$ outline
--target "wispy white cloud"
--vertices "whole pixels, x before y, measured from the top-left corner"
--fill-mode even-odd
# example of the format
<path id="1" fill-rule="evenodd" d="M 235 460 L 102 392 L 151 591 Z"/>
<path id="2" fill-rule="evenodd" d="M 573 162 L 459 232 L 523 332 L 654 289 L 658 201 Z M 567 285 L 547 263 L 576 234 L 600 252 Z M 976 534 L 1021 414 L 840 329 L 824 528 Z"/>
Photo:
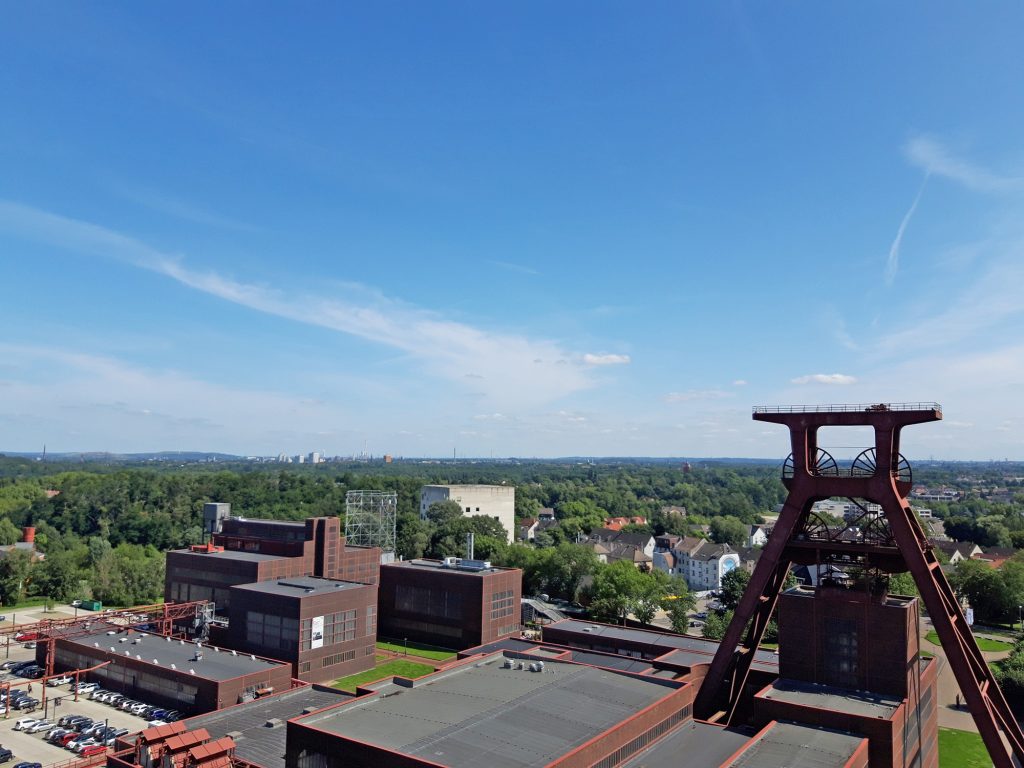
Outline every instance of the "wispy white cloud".
<path id="1" fill-rule="evenodd" d="M 705 400 L 717 400 L 732 397 L 732 393 L 727 392 L 720 390 L 708 389 L 706 390 L 692 390 L 672 392 L 668 393 L 665 397 L 666 402 L 672 403 Z"/>
<path id="2" fill-rule="evenodd" d="M 893 354 L 938 347 L 950 348 L 954 344 L 974 337 L 985 330 L 1024 314 L 1024 304 L 1021 300 L 1020 286 L 1024 284 L 1024 239 L 1017 242 L 1007 242 L 1002 246 L 1003 255 L 983 269 L 973 283 L 962 288 L 958 295 L 953 292 L 943 298 L 940 311 L 915 319 L 904 327 L 882 336 L 875 345 L 875 351 L 884 354 Z"/>
<path id="3" fill-rule="evenodd" d="M 749 383 L 745 380 L 742 379 L 738 379 L 733 381 L 733 386 L 742 387 L 740 386 L 745 386 Z"/>
<path id="4" fill-rule="evenodd" d="M 255 232 L 260 230 L 254 226 L 203 208 L 186 201 L 147 187 L 124 184 L 115 184 L 116 191 L 123 196 L 149 209 L 183 220 L 207 226 L 246 232 Z"/>
<path id="5" fill-rule="evenodd" d="M 840 373 L 824 374 L 819 373 L 801 376 L 791 379 L 791 383 L 801 385 L 816 383 L 818 384 L 837 385 L 847 385 L 856 383 L 857 379 L 853 376 Z"/>
<path id="6" fill-rule="evenodd" d="M 891 286 L 896 276 L 899 267 L 900 251 L 905 231 L 918 206 L 930 175 L 926 172 L 925 176 L 911 205 L 902 218 L 895 237 L 890 246 L 885 271 L 885 280 L 887 285 Z"/>
<path id="7" fill-rule="evenodd" d="M 481 329 L 447 319 L 431 311 L 386 298 L 372 292 L 360 293 L 350 287 L 345 297 L 289 293 L 279 289 L 244 282 L 210 271 L 201 271 L 186 267 L 182 259 L 118 232 L 87 222 L 76 220 L 12 202 L 0 201 L 0 229 L 67 249 L 118 260 L 166 276 L 183 285 L 250 309 L 305 324 L 323 327 L 399 349 L 418 360 L 433 375 L 466 384 L 468 375 L 487 398 L 506 407 L 532 405 L 548 402 L 594 385 L 587 367 L 630 363 L 628 355 L 602 354 L 575 355 L 555 341 Z"/>
<path id="8" fill-rule="evenodd" d="M 314 443 L 324 424 L 352 424 L 355 414 L 346 406 L 265 390 L 223 386 L 174 370 L 154 370 L 114 358 L 39 346 L 0 344 L 0 354 L 18 367 L 0 405 L 0 422 L 28 421 L 15 432 L 22 441 L 27 434 L 62 450 L 101 450 L 134 451 L 172 449 L 254 451 L 303 450 L 306 443 Z M 5 440 L 12 441 L 11 430 L 5 430 Z M 351 435 L 343 429 L 335 431 L 343 435 Z"/>
<path id="9" fill-rule="evenodd" d="M 906 147 L 906 153 L 911 162 L 923 169 L 927 174 L 945 177 L 958 182 L 975 191 L 994 192 L 1024 189 L 1024 176 L 1019 175 L 1013 176 L 1000 175 L 956 156 L 942 143 L 930 136 L 919 136 L 910 140 Z"/>
<path id="10" fill-rule="evenodd" d="M 629 364 L 631 361 L 630 355 L 605 353 L 601 354 L 594 354 L 588 353 L 583 355 L 583 361 L 586 365 L 593 366 L 622 365 Z"/>

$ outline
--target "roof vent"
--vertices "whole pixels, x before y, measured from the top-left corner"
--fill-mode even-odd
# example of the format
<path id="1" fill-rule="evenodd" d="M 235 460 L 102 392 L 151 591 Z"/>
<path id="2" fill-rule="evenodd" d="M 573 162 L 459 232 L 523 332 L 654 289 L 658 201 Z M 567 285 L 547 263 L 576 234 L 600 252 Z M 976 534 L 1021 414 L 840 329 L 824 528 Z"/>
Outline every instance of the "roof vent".
<path id="1" fill-rule="evenodd" d="M 170 666 L 170 667 L 172 670 L 176 670 L 176 665 L 172 663 Z"/>
<path id="2" fill-rule="evenodd" d="M 194 675 L 196 674 L 194 669 L 192 668 L 191 667 L 189 671 L 190 673 L 190 674 Z"/>
<path id="3" fill-rule="evenodd" d="M 235 650 L 231 650 L 232 656 L 237 656 L 237 651 Z"/>
<path id="4" fill-rule="evenodd" d="M 271 718 L 264 723 L 264 727 L 271 728 L 277 728 L 283 725 L 283 721 L 279 718 Z"/>
<path id="5" fill-rule="evenodd" d="M 242 737 L 243 733 L 240 731 L 230 731 L 225 734 L 225 736 L 232 739 L 237 741 L 238 739 Z"/>
<path id="6" fill-rule="evenodd" d="M 251 654 L 250 653 L 250 658 L 252 661 L 256 661 L 256 659 L 255 655 Z"/>

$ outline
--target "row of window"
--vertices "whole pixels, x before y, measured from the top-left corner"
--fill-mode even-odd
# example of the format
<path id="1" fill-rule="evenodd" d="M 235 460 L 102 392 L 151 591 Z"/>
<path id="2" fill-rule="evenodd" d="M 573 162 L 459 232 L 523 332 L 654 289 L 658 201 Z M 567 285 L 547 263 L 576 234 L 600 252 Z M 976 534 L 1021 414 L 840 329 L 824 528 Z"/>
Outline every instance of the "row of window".
<path id="1" fill-rule="evenodd" d="M 355 659 L 357 651 L 353 650 L 348 651 L 323 657 L 321 660 L 321 667 L 327 667 Z"/>
<path id="2" fill-rule="evenodd" d="M 154 698 L 158 698 L 163 702 L 174 702 L 190 709 L 195 703 L 198 690 L 197 686 L 181 682 L 177 677 L 161 676 L 147 672 L 115 662 L 91 671 L 90 676 L 104 686 L 114 690 L 131 691 L 137 690 L 145 692 Z M 56 668 L 82 669 L 94 666 L 97 662 L 96 658 L 57 647 L 55 658 Z"/>
<path id="3" fill-rule="evenodd" d="M 464 610 L 462 594 L 441 588 L 435 588 L 410 585 L 397 585 L 395 592 L 395 610 L 440 617 L 456 620 L 462 620 Z"/>
<path id="4" fill-rule="evenodd" d="M 500 592 L 496 592 L 492 594 L 490 608 L 490 620 L 492 621 L 512 615 L 515 610 L 513 589 Z"/>
<path id="5" fill-rule="evenodd" d="M 298 620 L 294 618 L 282 617 L 278 615 L 252 611 L 248 611 L 246 619 L 246 639 L 250 646 L 279 650 L 294 654 L 297 649 L 298 639 Z"/>

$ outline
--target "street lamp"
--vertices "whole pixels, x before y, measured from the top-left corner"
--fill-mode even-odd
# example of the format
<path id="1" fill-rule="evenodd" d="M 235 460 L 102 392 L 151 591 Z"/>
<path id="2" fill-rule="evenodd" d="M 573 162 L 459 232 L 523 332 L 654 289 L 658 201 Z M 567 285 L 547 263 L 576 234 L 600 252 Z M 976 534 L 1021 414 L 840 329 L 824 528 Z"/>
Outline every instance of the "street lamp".
<path id="1" fill-rule="evenodd" d="M 1021 625 L 1021 631 L 1024 632 L 1024 617 L 1022 617 L 1022 613 L 1024 613 L 1024 606 L 1018 605 L 1018 618 Z"/>

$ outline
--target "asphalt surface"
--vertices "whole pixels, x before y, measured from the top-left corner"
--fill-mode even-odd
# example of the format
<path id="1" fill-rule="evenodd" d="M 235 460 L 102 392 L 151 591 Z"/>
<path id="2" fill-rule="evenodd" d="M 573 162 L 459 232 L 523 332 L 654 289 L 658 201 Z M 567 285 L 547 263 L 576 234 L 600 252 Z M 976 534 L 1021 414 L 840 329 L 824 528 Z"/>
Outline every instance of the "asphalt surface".
<path id="1" fill-rule="evenodd" d="M 72 759 L 77 756 L 70 751 L 45 741 L 43 733 L 31 734 L 13 730 L 17 721 L 26 717 L 42 720 L 44 713 L 42 708 L 27 714 L 13 709 L 5 719 L 0 709 L 0 745 L 13 751 L 14 755 L 8 766 L 20 761 L 37 762 L 47 765 Z M 83 715 L 95 720 L 103 720 L 114 726 L 128 728 L 134 732 L 146 727 L 146 720 L 95 701 L 91 701 L 83 694 L 76 703 L 68 685 L 47 688 L 47 719 L 54 721 L 60 717 L 71 714 Z M 34 651 L 12 643 L 8 649 L 0 644 L 0 660 L 25 660 L 34 658 Z M 0 676 L 0 682 L 13 681 L 24 683 L 25 679 L 3 672 Z M 33 681 L 33 695 L 39 699 L 40 682 Z M 61 705 L 55 708 L 54 703 L 57 698 L 61 698 Z"/>

